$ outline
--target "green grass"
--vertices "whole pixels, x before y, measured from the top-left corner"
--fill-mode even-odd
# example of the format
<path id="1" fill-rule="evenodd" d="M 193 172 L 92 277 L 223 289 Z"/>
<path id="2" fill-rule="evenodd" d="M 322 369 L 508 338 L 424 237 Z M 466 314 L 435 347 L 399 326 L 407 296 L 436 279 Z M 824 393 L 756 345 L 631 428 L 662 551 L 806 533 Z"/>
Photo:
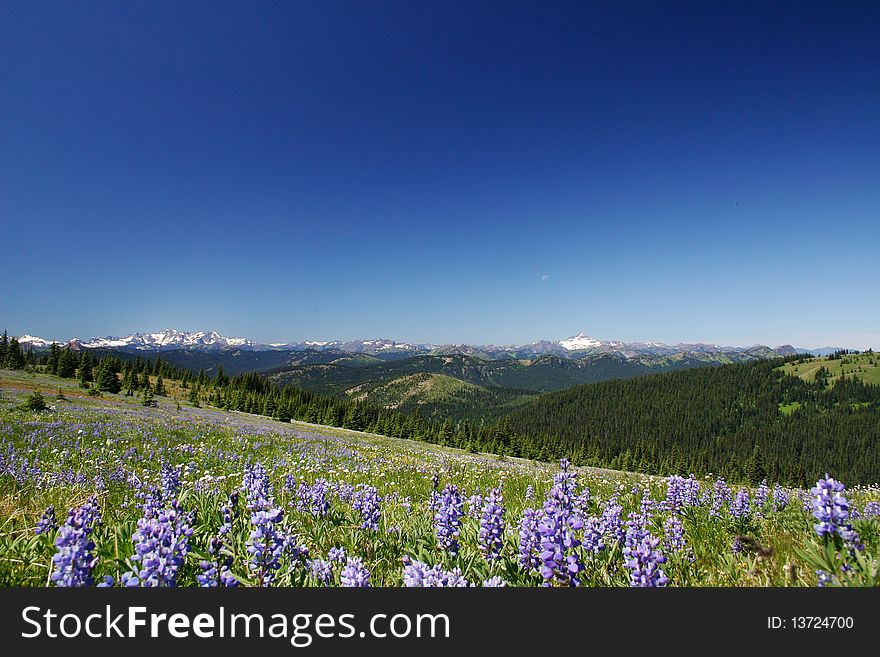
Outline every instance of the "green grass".
<path id="1" fill-rule="evenodd" d="M 848 355 L 838 359 L 831 360 L 826 357 L 812 358 L 787 363 L 779 368 L 787 375 L 796 376 L 806 381 L 813 381 L 818 370 L 823 367 L 829 371 L 828 387 L 831 387 L 840 376 L 854 377 L 868 384 L 880 385 L 880 355 L 872 353 L 866 353 L 855 355 Z"/>
<path id="2" fill-rule="evenodd" d="M 800 402 L 793 402 L 788 404 L 779 404 L 779 408 L 780 412 L 784 415 L 791 415 L 795 411 L 801 407 Z"/>

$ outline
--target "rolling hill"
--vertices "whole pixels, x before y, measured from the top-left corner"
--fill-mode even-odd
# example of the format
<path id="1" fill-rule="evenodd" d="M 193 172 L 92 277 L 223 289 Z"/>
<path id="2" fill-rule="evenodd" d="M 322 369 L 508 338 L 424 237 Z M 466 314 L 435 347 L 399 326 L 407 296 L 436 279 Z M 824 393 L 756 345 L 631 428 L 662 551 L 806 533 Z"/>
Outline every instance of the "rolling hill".
<path id="1" fill-rule="evenodd" d="M 282 367 L 266 373 L 271 380 L 282 385 L 291 384 L 325 394 L 341 394 L 353 387 L 368 383 L 376 385 L 406 376 L 419 373 L 440 374 L 482 387 L 504 388 L 539 393 L 557 391 L 579 384 L 634 377 L 652 373 L 723 364 L 714 358 L 699 358 L 693 355 L 645 356 L 631 358 L 610 354 L 587 356 L 576 360 L 547 355 L 529 359 L 490 360 L 458 354 L 439 356 L 418 356 L 401 360 L 380 362 L 354 367 L 338 362 Z"/>
<path id="2" fill-rule="evenodd" d="M 447 375 L 424 372 L 420 372 L 388 380 L 359 384 L 343 392 L 351 400 L 408 413 L 419 411 L 429 419 L 465 419 L 490 421 L 499 417 L 534 398 L 534 394 L 524 391 L 505 388 L 479 386 Z"/>

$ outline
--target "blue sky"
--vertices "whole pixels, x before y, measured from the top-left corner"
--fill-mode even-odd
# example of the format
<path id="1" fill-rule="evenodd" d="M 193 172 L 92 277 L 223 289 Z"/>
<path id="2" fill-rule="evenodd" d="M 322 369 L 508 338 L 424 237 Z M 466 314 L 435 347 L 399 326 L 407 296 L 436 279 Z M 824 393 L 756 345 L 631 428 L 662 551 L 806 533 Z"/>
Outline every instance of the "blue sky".
<path id="1" fill-rule="evenodd" d="M 328 2 L 5 3 L 0 6 L 0 211 L 2 226 L 0 323 L 11 332 L 66 339 L 174 327 L 273 341 L 384 336 L 409 341 L 513 343 L 585 333 L 608 339 L 880 347 L 880 4 L 606 2 L 570 3 Z"/>

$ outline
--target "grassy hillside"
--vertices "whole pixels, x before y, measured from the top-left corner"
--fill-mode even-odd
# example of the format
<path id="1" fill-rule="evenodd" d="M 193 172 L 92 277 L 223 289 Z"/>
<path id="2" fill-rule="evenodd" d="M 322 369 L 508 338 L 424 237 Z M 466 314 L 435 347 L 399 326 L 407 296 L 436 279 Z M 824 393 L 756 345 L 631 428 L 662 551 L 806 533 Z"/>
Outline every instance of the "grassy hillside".
<path id="1" fill-rule="evenodd" d="M 450 376 L 422 372 L 385 381 L 364 383 L 346 390 L 345 394 L 354 401 L 361 401 L 377 406 L 408 412 L 419 410 L 428 418 L 472 419 L 476 418 L 491 420 L 533 399 L 535 395 L 523 391 L 501 388 L 487 388 L 475 385 Z"/>
<path id="2" fill-rule="evenodd" d="M 786 363 L 778 368 L 784 373 L 809 382 L 815 381 L 817 373 L 823 368 L 829 373 L 826 379 L 826 387 L 830 388 L 842 376 L 853 377 L 871 385 L 880 385 L 880 355 L 869 352 L 860 354 L 848 354 L 838 358 L 825 357 L 800 359 Z"/>

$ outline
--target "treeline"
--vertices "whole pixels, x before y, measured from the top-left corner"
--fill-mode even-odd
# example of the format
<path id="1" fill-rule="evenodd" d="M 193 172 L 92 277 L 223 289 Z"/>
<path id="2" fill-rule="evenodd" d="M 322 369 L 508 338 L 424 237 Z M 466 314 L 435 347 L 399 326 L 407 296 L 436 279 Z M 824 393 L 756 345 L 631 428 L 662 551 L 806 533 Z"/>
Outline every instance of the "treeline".
<path id="1" fill-rule="evenodd" d="M 15 337 L 9 337 L 5 330 L 0 338 L 0 368 L 4 369 L 19 370 L 36 363 L 36 357 L 31 347 L 24 349 Z"/>
<path id="2" fill-rule="evenodd" d="M 804 484 L 828 472 L 848 483 L 872 483 L 880 481 L 880 387 L 869 385 L 853 377 L 842 377 L 826 390 L 826 376 L 809 382 L 782 374 L 777 368 L 784 359 L 683 371 L 640 378 L 587 385 L 544 396 L 504 419 L 516 435 L 539 441 L 561 441 L 569 445 L 582 463 L 653 473 L 685 472 L 722 474 L 732 480 L 773 480 Z"/>
<path id="3" fill-rule="evenodd" d="M 151 403 L 154 397 L 167 394 L 166 382 L 175 381 L 177 390 L 195 406 L 206 405 L 267 416 L 284 422 L 296 420 L 398 437 L 503 454 L 510 452 L 506 445 L 510 439 L 505 429 L 493 426 L 482 426 L 466 420 L 428 419 L 421 412 L 405 413 L 315 393 L 292 386 L 278 386 L 256 373 L 245 373 L 229 378 L 219 365 L 213 378 L 201 370 L 197 373 L 172 366 L 157 356 L 153 358 L 133 357 L 129 354 L 97 353 L 52 345 L 50 349 L 35 355 L 33 351 L 12 369 L 32 368 L 64 378 L 78 379 L 81 386 L 97 394 L 106 392 L 141 396 L 145 403 Z M 557 458 L 556 454 L 535 452 L 534 457 Z"/>
<path id="4" fill-rule="evenodd" d="M 733 482 L 769 480 L 802 485 L 828 473 L 850 484 L 880 482 L 880 387 L 868 385 L 851 376 L 842 376 L 829 389 L 825 375 L 807 382 L 774 369 L 787 361 L 803 357 L 694 369 L 584 385 L 541 396 L 498 420 L 425 416 L 420 409 L 409 413 L 320 394 L 292 386 L 280 386 L 253 372 L 228 377 L 220 366 L 214 377 L 174 367 L 157 358 L 102 356 L 56 347 L 40 355 L 21 353 L 21 367 L 33 366 L 63 377 L 79 378 L 81 385 L 95 391 L 142 395 L 145 403 L 166 392 L 164 381 L 175 381 L 174 393 L 196 406 L 205 405 L 268 416 L 283 422 L 297 420 L 509 456 L 552 462 L 564 456 L 576 464 L 657 474 L 686 473 L 721 475 Z M 8 363 L 11 340 L 4 341 L 3 362 Z"/>

